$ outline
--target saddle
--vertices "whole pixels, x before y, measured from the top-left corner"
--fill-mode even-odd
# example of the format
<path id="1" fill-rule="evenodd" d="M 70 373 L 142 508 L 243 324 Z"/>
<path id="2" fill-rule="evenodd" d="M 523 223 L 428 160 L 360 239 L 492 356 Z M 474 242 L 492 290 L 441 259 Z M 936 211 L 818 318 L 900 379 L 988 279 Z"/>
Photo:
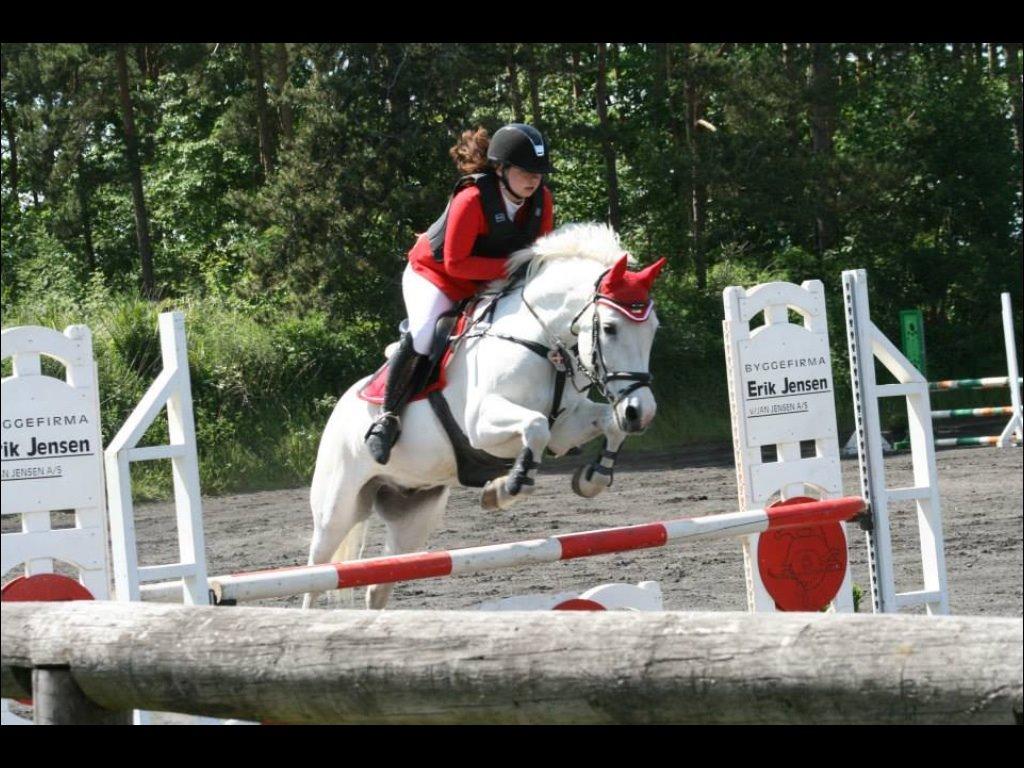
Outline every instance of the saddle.
<path id="1" fill-rule="evenodd" d="M 417 392 L 412 395 L 409 402 L 427 398 L 430 393 L 443 390 L 446 385 L 445 371 L 452 355 L 452 349 L 449 343 L 452 337 L 460 335 L 470 315 L 463 312 L 468 301 L 464 301 L 439 317 L 436 323 L 429 359 L 430 372 Z M 373 375 L 370 380 L 358 393 L 359 398 L 375 404 L 383 404 L 388 374 L 389 363 L 385 362 Z"/>
<path id="2" fill-rule="evenodd" d="M 449 438 L 455 454 L 459 481 L 463 486 L 482 488 L 491 480 L 508 474 L 515 460 L 499 458 L 473 447 L 452 414 L 449 406 L 442 392 L 447 383 L 445 373 L 453 353 L 450 341 L 462 334 L 472 314 L 471 299 L 467 299 L 439 317 L 436 325 L 429 359 L 431 368 L 423 386 L 411 397 L 410 401 L 427 399 Z M 377 404 L 383 404 L 387 378 L 388 364 L 384 363 L 358 393 L 360 399 Z"/>

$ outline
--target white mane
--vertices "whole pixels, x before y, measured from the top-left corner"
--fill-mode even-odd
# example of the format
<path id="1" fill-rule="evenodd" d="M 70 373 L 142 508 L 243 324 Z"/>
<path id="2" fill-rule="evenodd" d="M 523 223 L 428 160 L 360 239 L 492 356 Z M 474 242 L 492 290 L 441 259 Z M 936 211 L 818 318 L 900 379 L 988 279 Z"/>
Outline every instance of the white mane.
<path id="1" fill-rule="evenodd" d="M 565 225 L 540 238 L 530 247 L 513 253 L 508 259 L 506 265 L 506 273 L 511 275 L 524 264 L 530 263 L 528 270 L 528 280 L 534 276 L 545 263 L 557 260 L 577 258 L 595 261 L 604 266 L 611 267 L 625 253 L 614 230 L 606 224 L 592 223 L 576 223 Z M 634 261 L 630 256 L 630 263 Z"/>

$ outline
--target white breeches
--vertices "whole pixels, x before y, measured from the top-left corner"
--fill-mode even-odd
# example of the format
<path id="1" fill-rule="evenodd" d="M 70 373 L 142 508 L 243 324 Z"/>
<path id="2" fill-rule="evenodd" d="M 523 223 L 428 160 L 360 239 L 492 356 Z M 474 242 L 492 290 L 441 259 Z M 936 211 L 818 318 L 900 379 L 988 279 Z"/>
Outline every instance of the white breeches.
<path id="1" fill-rule="evenodd" d="M 453 307 L 455 303 L 430 281 L 416 273 L 411 266 L 407 264 L 402 279 L 403 294 L 409 323 L 408 331 L 412 334 L 413 346 L 416 352 L 422 355 L 429 353 L 432 342 L 436 321 L 439 316 Z"/>

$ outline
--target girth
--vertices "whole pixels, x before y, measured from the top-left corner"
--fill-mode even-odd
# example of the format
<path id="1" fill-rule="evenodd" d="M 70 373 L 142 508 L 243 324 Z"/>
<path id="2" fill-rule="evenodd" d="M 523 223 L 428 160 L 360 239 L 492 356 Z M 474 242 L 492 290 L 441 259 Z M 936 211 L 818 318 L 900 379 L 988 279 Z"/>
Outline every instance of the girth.
<path id="1" fill-rule="evenodd" d="M 452 414 L 446 399 L 440 391 L 433 391 L 428 396 L 428 400 L 449 438 L 455 454 L 459 481 L 463 486 L 482 488 L 489 481 L 507 474 L 515 463 L 515 459 L 505 459 L 499 458 L 473 447 Z"/>

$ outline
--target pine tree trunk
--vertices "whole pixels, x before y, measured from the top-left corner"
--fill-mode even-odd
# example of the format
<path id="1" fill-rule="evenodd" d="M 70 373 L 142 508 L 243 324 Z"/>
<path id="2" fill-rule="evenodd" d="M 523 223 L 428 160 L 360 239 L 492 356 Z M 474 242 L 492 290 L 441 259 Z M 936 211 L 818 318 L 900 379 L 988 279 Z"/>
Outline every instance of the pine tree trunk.
<path id="1" fill-rule="evenodd" d="M 854 76 L 855 82 L 858 88 L 861 86 L 864 75 L 864 54 L 862 49 L 859 45 L 852 49 L 854 68 Z"/>
<path id="2" fill-rule="evenodd" d="M 1014 139 L 1017 152 L 1021 152 L 1022 122 L 1022 115 L 1021 108 L 1022 95 L 1021 74 L 1018 59 L 1021 48 L 1020 43 L 1004 43 L 1003 46 L 1006 58 L 1006 72 L 1011 98 L 1013 117 Z"/>
<path id="3" fill-rule="evenodd" d="M 157 43 L 146 43 L 138 46 L 138 50 L 137 57 L 140 63 L 140 70 L 150 82 L 156 82 L 159 78 L 160 73 L 159 56 L 161 44 Z"/>
<path id="4" fill-rule="evenodd" d="M 81 211 L 81 219 L 83 240 L 85 248 L 88 272 L 92 273 L 96 268 L 96 258 L 91 229 L 91 210 L 87 192 L 80 182 L 77 190 Z"/>
<path id="5" fill-rule="evenodd" d="M 275 85 L 281 122 L 282 134 L 286 143 L 290 143 L 294 136 L 294 119 L 291 105 L 288 100 L 288 96 L 285 92 L 287 86 L 289 65 L 287 49 L 285 43 L 275 43 Z"/>
<path id="6" fill-rule="evenodd" d="M 688 43 L 684 45 L 684 59 L 687 63 L 684 73 L 684 87 L 687 105 L 687 142 L 691 157 L 690 180 L 691 222 L 691 251 L 698 290 L 706 290 L 707 280 L 707 261 L 704 249 L 704 238 L 707 202 L 707 185 L 703 178 L 700 147 L 700 128 L 696 122 L 702 117 L 703 105 L 700 90 L 692 62 L 692 47 Z"/>
<path id="7" fill-rule="evenodd" d="M 782 48 L 782 59 L 783 67 L 787 80 L 791 84 L 791 93 L 798 93 L 801 86 L 797 50 L 799 44 L 783 43 Z M 784 118 L 790 145 L 795 148 L 801 143 L 796 113 L 792 110 L 787 110 Z"/>
<path id="8" fill-rule="evenodd" d="M 258 43 L 248 44 L 253 72 L 254 83 L 256 96 L 257 118 L 257 124 L 259 136 L 259 143 L 260 163 L 263 170 L 264 179 L 269 178 L 273 170 L 270 128 L 269 124 L 264 72 L 262 58 L 262 44 Z"/>
<path id="9" fill-rule="evenodd" d="M 655 43 L 650 49 L 652 76 L 652 97 L 650 113 L 657 133 L 665 130 L 671 133 L 672 119 L 668 87 L 668 64 L 669 56 L 666 43 Z M 668 174 L 669 198 L 665 204 L 674 212 L 680 198 L 679 173 Z M 675 154 L 668 154 L 666 161 L 667 169 L 674 166 L 673 157 L 677 154 L 679 142 L 673 133 Z M 654 227 L 647 227 L 648 241 L 652 245 Z M 678 265 L 679 261 L 673 260 L 674 265 Z"/>
<path id="10" fill-rule="evenodd" d="M 126 44 L 118 44 L 116 50 L 119 90 L 126 149 L 126 158 L 131 182 L 137 238 L 141 262 L 143 294 L 148 298 L 156 298 L 156 293 L 152 254 L 149 235 L 149 225 L 144 196 L 141 170 L 139 159 L 132 104 L 130 93 L 126 57 Z"/>
<path id="11" fill-rule="evenodd" d="M 384 48 L 389 84 L 387 95 L 389 122 L 389 130 L 393 136 L 401 138 L 410 128 L 410 93 L 408 79 L 400 77 L 408 55 L 408 48 L 402 44 L 387 44 Z"/>
<path id="12" fill-rule="evenodd" d="M 657 43 L 652 45 L 651 51 L 652 61 L 652 98 L 651 111 L 658 119 L 667 113 L 668 94 L 667 89 L 667 43 Z"/>
<path id="13" fill-rule="evenodd" d="M 683 224 L 683 232 L 678 242 L 682 251 L 680 267 L 685 269 L 691 260 L 693 220 L 692 189 L 688 186 L 684 189 L 689 174 L 682 166 L 681 158 L 688 147 L 685 116 L 685 106 L 678 104 L 673 85 L 674 77 L 674 64 L 671 43 L 659 44 L 658 57 L 658 69 L 664 81 L 658 87 L 664 94 L 668 130 L 672 138 L 674 150 L 670 164 L 670 186 L 672 193 L 672 204 L 676 211 L 680 211 Z"/>
<path id="14" fill-rule="evenodd" d="M 609 122 L 607 106 L 607 57 L 606 44 L 600 42 L 597 47 L 598 61 L 597 86 L 596 98 L 602 147 L 606 168 L 606 178 L 608 189 L 608 206 L 609 222 L 614 229 L 619 230 L 621 224 L 617 172 L 617 159 Z"/>
<path id="15" fill-rule="evenodd" d="M 994 76 L 997 72 L 998 67 L 997 64 L 997 52 L 995 43 L 987 43 L 988 59 L 988 66 L 989 74 Z"/>
<path id="16" fill-rule="evenodd" d="M 813 43 L 812 48 L 809 89 L 812 154 L 815 160 L 815 182 L 817 189 L 815 204 L 815 249 L 819 259 L 819 265 L 823 263 L 825 251 L 835 244 L 834 195 L 829 182 L 829 175 L 834 153 L 833 145 L 836 117 L 836 93 L 835 70 L 831 45 L 826 43 Z"/>
<path id="17" fill-rule="evenodd" d="M 525 119 L 522 99 L 519 87 L 518 69 L 516 59 L 516 44 L 512 43 L 507 45 L 507 71 L 509 94 L 513 111 L 514 121 L 522 123 Z"/>
<path id="18" fill-rule="evenodd" d="M 20 205 L 18 205 L 19 178 L 18 159 L 18 149 L 16 128 L 11 113 L 9 112 L 5 103 L 0 102 L 0 107 L 2 107 L 2 117 L 8 142 L 8 147 L 11 159 L 8 168 L 11 188 L 15 201 L 14 212 L 20 212 Z"/>
<path id="19" fill-rule="evenodd" d="M 538 47 L 534 44 L 528 45 L 527 72 L 532 124 L 539 130 L 543 131 L 543 124 L 539 94 L 539 85 L 540 75 L 538 69 L 537 53 Z"/>
<path id="20" fill-rule="evenodd" d="M 85 248 L 88 272 L 92 273 L 96 268 L 96 259 L 92 235 L 92 224 L 91 207 L 87 182 L 86 163 L 80 151 L 77 158 L 78 169 L 76 184 L 76 193 L 78 198 L 81 215 L 82 234 Z"/>
<path id="21" fill-rule="evenodd" d="M 571 75 L 573 99 L 573 108 L 577 105 L 582 96 L 579 72 L 581 65 L 581 58 L 578 50 L 574 49 L 571 52 Z"/>

